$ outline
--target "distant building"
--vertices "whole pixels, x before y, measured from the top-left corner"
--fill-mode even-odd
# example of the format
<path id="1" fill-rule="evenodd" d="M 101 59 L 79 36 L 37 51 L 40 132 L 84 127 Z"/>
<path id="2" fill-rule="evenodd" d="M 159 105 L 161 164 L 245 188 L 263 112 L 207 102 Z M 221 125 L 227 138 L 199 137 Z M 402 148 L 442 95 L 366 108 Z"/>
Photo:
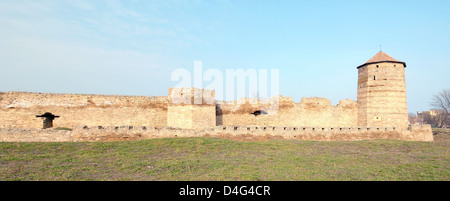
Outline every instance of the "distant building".
<path id="1" fill-rule="evenodd" d="M 446 118 L 443 116 L 444 112 L 444 110 L 438 110 L 421 111 L 417 112 L 417 121 L 422 124 L 430 124 L 435 127 L 448 127 L 448 122 L 450 119 L 450 115 Z"/>

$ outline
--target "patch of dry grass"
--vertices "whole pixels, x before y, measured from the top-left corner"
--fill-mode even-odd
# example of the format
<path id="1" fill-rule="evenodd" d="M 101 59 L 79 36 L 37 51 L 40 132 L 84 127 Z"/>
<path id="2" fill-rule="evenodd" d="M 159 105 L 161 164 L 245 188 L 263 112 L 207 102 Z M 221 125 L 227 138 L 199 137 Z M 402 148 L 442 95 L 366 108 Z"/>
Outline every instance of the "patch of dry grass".
<path id="1" fill-rule="evenodd" d="M 351 141 L 328 142 L 274 139 L 263 141 L 236 141 L 219 138 L 172 138 L 132 141 L 110 142 L 46 143 L 0 143 L 0 180 L 446 180 L 450 179 L 450 134 L 435 134 L 435 142 L 412 142 L 392 140 Z"/>

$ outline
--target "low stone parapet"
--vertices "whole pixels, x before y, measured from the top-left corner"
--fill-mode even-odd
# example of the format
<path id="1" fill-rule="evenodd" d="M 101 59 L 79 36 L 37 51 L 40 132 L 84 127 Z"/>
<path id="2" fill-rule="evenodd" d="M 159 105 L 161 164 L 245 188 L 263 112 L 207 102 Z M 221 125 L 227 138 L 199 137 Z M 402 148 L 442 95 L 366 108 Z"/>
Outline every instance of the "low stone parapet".
<path id="1" fill-rule="evenodd" d="M 39 129 L 0 129 L 0 141 L 7 142 L 47 142 L 106 141 L 133 140 L 159 138 L 182 137 L 202 137 L 209 136 L 213 137 L 228 136 L 247 136 L 261 137 L 272 136 L 277 138 L 307 140 L 332 141 L 347 141 L 358 140 L 381 139 L 389 139 L 415 141 L 433 141 L 433 137 L 430 125 L 425 125 L 411 126 L 407 129 L 391 127 L 316 127 L 252 126 L 217 126 L 213 128 L 200 130 L 167 127 L 135 126 L 126 125 L 120 126 L 81 126 L 76 126 L 71 130 Z"/>

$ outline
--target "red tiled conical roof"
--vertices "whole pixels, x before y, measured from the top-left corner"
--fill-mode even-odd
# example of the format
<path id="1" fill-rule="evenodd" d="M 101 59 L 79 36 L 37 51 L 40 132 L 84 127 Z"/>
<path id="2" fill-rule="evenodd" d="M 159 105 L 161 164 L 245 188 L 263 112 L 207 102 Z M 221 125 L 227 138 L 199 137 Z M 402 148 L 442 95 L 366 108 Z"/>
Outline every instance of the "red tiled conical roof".
<path id="1" fill-rule="evenodd" d="M 404 67 L 406 67 L 406 63 L 401 61 L 399 61 L 395 59 L 387 54 L 381 51 L 379 52 L 365 63 L 357 67 L 358 68 L 359 68 L 366 65 L 371 64 L 383 62 L 400 63 L 404 65 Z"/>
<path id="2" fill-rule="evenodd" d="M 381 62 L 382 61 L 398 61 L 396 60 L 390 56 L 385 53 L 381 51 L 379 52 L 369 60 L 365 63 Z"/>

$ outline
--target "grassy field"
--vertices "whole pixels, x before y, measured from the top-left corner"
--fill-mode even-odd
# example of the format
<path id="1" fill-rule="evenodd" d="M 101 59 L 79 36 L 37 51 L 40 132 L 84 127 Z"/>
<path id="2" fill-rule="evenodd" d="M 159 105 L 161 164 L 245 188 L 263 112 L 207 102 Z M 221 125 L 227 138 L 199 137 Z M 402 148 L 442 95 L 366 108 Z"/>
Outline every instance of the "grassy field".
<path id="1" fill-rule="evenodd" d="M 391 180 L 443 180 L 448 181 L 450 177 L 450 133 L 439 132 L 435 137 L 435 142 L 413 142 L 390 140 L 378 140 L 347 142 L 330 142 L 283 140 L 257 141 L 248 142 L 227 140 L 218 138 L 179 138 L 113 142 L 44 143 L 0 143 L 0 180 L 253 180 Z"/>

